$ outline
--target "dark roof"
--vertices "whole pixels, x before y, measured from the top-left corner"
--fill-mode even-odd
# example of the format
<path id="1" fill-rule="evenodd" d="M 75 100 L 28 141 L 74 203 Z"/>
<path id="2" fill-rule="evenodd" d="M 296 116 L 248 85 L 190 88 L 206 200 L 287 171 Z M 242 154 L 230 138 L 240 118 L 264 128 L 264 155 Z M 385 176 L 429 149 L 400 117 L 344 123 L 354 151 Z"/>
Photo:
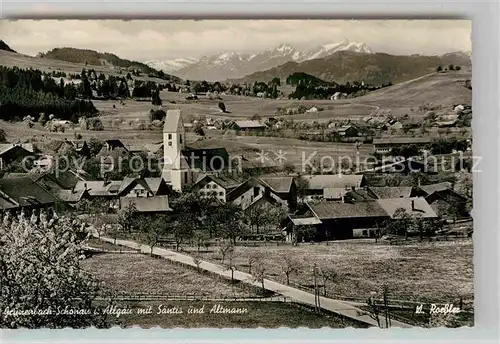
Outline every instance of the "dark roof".
<path id="1" fill-rule="evenodd" d="M 233 201 L 242 195 L 250 188 L 256 186 L 263 186 L 261 182 L 257 179 L 252 177 L 241 184 L 236 188 L 231 191 L 231 192 L 227 194 L 227 200 L 229 201 Z"/>
<path id="2" fill-rule="evenodd" d="M 345 195 L 346 198 L 356 201 L 371 201 L 376 199 L 375 195 L 369 190 L 361 189 L 356 189 L 352 190 L 347 191 Z"/>
<path id="3" fill-rule="evenodd" d="M 333 202 L 307 203 L 312 212 L 321 220 L 326 219 L 352 218 L 363 217 L 387 217 L 388 215 L 380 205 L 375 201 L 371 201 L 351 203 L 344 203 L 332 201 Z"/>
<path id="4" fill-rule="evenodd" d="M 53 195 L 44 189 L 29 177 L 21 177 L 17 178 L 5 178 L 0 180 L 0 194 L 3 194 L 4 198 L 6 197 L 20 206 L 48 205 L 56 203 L 59 200 Z"/>
<path id="5" fill-rule="evenodd" d="M 229 168 L 229 154 L 225 148 L 205 148 L 197 149 L 187 148 L 181 152 L 190 168 L 193 169 L 198 169 L 202 171 L 209 172 L 216 172 L 224 170 Z"/>
<path id="6" fill-rule="evenodd" d="M 431 143 L 431 138 L 419 137 L 390 137 L 386 138 L 377 138 L 373 139 L 373 143 L 374 145 L 381 144 L 426 144 Z"/>

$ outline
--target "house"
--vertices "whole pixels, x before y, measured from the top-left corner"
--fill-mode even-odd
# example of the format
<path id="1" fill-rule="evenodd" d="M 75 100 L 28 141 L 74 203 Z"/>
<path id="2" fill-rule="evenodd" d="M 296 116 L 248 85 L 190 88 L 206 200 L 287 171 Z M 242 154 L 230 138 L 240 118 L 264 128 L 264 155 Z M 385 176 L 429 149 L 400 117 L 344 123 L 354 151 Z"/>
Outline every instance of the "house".
<path id="1" fill-rule="evenodd" d="M 409 198 L 419 196 L 423 196 L 421 192 L 418 191 L 418 189 L 411 187 L 368 187 L 369 191 L 378 199 L 386 199 L 405 198 Z"/>
<path id="2" fill-rule="evenodd" d="M 166 195 L 170 192 L 168 186 L 165 181 L 161 178 L 151 178 L 129 177 L 125 177 L 122 181 L 118 189 L 118 195 L 121 197 L 146 197 L 161 196 Z"/>
<path id="3" fill-rule="evenodd" d="M 202 176 L 198 180 L 194 185 L 194 190 L 198 192 L 201 197 L 215 197 L 222 203 L 227 203 L 227 195 L 233 190 L 241 184 L 241 183 L 228 176 L 219 176 L 207 174 Z"/>
<path id="4" fill-rule="evenodd" d="M 428 203 L 423 197 L 414 197 L 410 198 L 400 198 L 380 199 L 376 201 L 381 208 L 386 212 L 391 219 L 395 219 L 397 214 L 397 210 L 402 208 L 407 212 L 405 213 L 413 217 L 420 217 L 425 219 L 430 218 L 437 218 L 437 214 L 435 212 Z"/>
<path id="5" fill-rule="evenodd" d="M 382 226 L 383 223 L 390 218 L 384 209 L 375 201 L 348 203 L 324 201 L 316 203 L 306 203 L 310 211 L 305 214 L 314 216 L 322 222 L 316 226 L 316 231 L 315 240 L 348 239 L 354 237 L 354 230 L 361 230 L 361 235 L 365 234 L 367 236 L 376 234 L 377 226 Z"/>
<path id="6" fill-rule="evenodd" d="M 285 242 L 298 242 L 302 240 L 305 241 L 310 241 L 310 235 L 315 236 L 315 234 L 303 233 L 297 234 L 301 232 L 303 227 L 308 227 L 310 228 L 322 224 L 321 220 L 314 216 L 300 215 L 288 215 L 288 217 L 283 221 L 282 226 L 285 232 Z"/>
<path id="7" fill-rule="evenodd" d="M 214 174 L 222 172 L 230 168 L 229 155 L 225 148 L 189 148 L 186 144 L 186 138 L 184 126 L 181 118 L 181 114 L 180 110 L 168 110 L 165 121 L 163 131 L 163 142 L 164 155 L 162 161 L 163 166 L 162 177 L 175 191 L 182 191 L 183 186 L 194 184 L 201 173 L 209 173 Z"/>
<path id="8" fill-rule="evenodd" d="M 15 209 L 30 209 L 50 208 L 56 205 L 60 200 L 53 194 L 45 189 L 28 176 L 22 177 L 0 179 L 0 209 L 4 210 Z"/>
<path id="9" fill-rule="evenodd" d="M 33 146 L 30 144 L 0 144 L 0 169 L 4 168 L 13 162 L 31 156 L 33 156 Z"/>
<path id="10" fill-rule="evenodd" d="M 241 121 L 234 121 L 234 122 L 230 124 L 229 128 L 233 130 L 241 131 L 258 132 L 262 132 L 266 129 L 266 125 L 260 121 L 256 120 L 243 120 Z"/>
<path id="11" fill-rule="evenodd" d="M 172 210 L 170 207 L 167 194 L 162 196 L 144 197 L 121 197 L 119 200 L 119 210 L 132 206 L 136 209 L 134 210 L 142 214 L 155 214 L 167 212 L 171 212 Z"/>
<path id="12" fill-rule="evenodd" d="M 463 217 L 469 217 L 467 210 L 467 199 L 455 192 L 452 188 L 452 184 L 448 182 L 439 183 L 428 185 L 422 185 L 417 188 L 424 194 L 425 199 L 436 213 L 440 217 L 448 217 L 452 218 Z"/>
<path id="13" fill-rule="evenodd" d="M 304 175 L 300 178 L 302 178 L 306 184 L 306 194 L 313 195 L 324 195 L 324 189 L 333 188 L 351 190 L 353 186 L 355 188 L 359 188 L 365 185 L 365 179 L 363 175 L 359 175 L 355 174 L 351 175 L 335 174 L 330 175 Z"/>
<path id="14" fill-rule="evenodd" d="M 293 177 L 278 177 L 258 178 L 252 177 L 227 194 L 227 201 L 239 206 L 244 210 L 256 204 L 261 199 L 272 204 L 278 203 L 289 208 L 291 210 L 295 208 L 297 199 L 295 181 L 294 183 Z"/>
<path id="15" fill-rule="evenodd" d="M 415 145 L 421 148 L 424 148 L 431 143 L 431 139 L 422 137 L 390 137 L 386 138 L 376 138 L 373 140 L 374 152 L 382 154 L 390 152 L 392 148 L 396 147 L 400 147 L 402 145 Z"/>
<path id="16" fill-rule="evenodd" d="M 104 141 L 104 148 L 109 152 L 114 150 L 118 148 L 122 148 L 123 150 L 128 151 L 126 147 L 120 140 L 116 139 L 112 139 Z"/>
<path id="17" fill-rule="evenodd" d="M 342 137 L 357 137 L 359 133 L 359 131 L 355 126 L 351 125 L 346 125 L 348 126 L 342 126 L 336 129 L 336 132 Z"/>

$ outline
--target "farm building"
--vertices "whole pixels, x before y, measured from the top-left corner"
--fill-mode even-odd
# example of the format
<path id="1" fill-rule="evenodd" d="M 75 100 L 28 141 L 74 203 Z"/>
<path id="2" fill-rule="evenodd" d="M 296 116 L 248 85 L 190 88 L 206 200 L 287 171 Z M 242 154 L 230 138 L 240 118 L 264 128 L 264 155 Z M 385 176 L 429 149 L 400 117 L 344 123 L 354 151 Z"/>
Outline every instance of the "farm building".
<path id="1" fill-rule="evenodd" d="M 241 184 L 241 183 L 237 181 L 232 178 L 225 176 L 219 176 L 213 175 L 207 174 L 209 175 L 202 175 L 194 185 L 194 191 L 197 191 L 200 197 L 215 197 L 222 203 L 226 203 L 228 193 L 229 193 Z"/>
<path id="2" fill-rule="evenodd" d="M 20 159 L 33 155 L 33 146 L 30 144 L 0 144 L 0 169 L 2 169 L 11 163 Z"/>
<path id="3" fill-rule="evenodd" d="M 340 189 L 351 190 L 353 186 L 355 188 L 359 188 L 365 185 L 365 179 L 363 175 L 352 175 L 335 174 L 331 175 L 305 175 L 301 177 L 306 183 L 306 194 L 311 195 L 324 195 L 324 189 Z"/>
<path id="4" fill-rule="evenodd" d="M 233 130 L 249 131 L 254 132 L 262 132 L 266 129 L 266 125 L 260 121 L 256 120 L 245 120 L 243 121 L 234 121 L 234 122 L 230 124 L 229 128 Z"/>
<path id="5" fill-rule="evenodd" d="M 391 137 L 389 138 L 375 138 L 373 141 L 374 151 L 381 154 L 390 152 L 392 148 L 396 147 L 400 147 L 402 145 L 415 145 L 422 148 L 431 143 L 431 139 L 422 137 Z"/>

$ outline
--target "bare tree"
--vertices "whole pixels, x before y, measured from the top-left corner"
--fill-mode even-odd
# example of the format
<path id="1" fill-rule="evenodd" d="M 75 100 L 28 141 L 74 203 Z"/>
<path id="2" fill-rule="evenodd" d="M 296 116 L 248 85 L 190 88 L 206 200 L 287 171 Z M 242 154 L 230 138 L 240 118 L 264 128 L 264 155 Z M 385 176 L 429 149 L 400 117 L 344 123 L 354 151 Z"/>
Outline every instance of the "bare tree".
<path id="1" fill-rule="evenodd" d="M 285 275 L 286 279 L 286 284 L 289 285 L 290 283 L 290 275 L 291 275 L 298 272 L 299 270 L 299 264 L 294 258 L 289 255 L 283 253 L 282 258 L 282 270 Z"/>
<path id="2" fill-rule="evenodd" d="M 234 261 L 234 260 L 236 253 L 234 249 L 232 249 L 228 251 L 227 256 L 228 260 L 226 265 L 227 267 L 231 272 L 231 285 L 235 284 L 234 283 L 234 272 L 236 267 Z"/>
<path id="3" fill-rule="evenodd" d="M 197 269 L 197 271 L 200 271 L 200 265 L 202 261 L 199 255 L 197 254 L 195 255 L 194 255 L 192 259 L 193 259 L 193 263 L 196 265 Z"/>
<path id="4" fill-rule="evenodd" d="M 254 269 L 253 271 L 253 275 L 254 275 L 256 281 L 260 282 L 262 287 L 262 293 L 265 294 L 265 289 L 264 280 L 266 276 L 267 270 L 265 265 L 263 264 L 257 264 Z"/>
<path id="5" fill-rule="evenodd" d="M 323 285 L 323 293 L 326 298 L 327 294 L 327 284 L 328 282 L 332 282 L 332 283 L 338 280 L 338 275 L 337 271 L 330 267 L 328 267 L 324 266 L 319 269 L 319 274 L 321 277 Z"/>
<path id="6" fill-rule="evenodd" d="M 230 252 L 234 250 L 234 246 L 232 242 L 229 240 L 224 240 L 220 246 L 219 249 L 219 251 L 221 255 L 222 260 L 221 260 L 223 265 L 225 260 L 226 257 L 229 253 Z"/>
<path id="7" fill-rule="evenodd" d="M 252 273 L 252 265 L 257 262 L 260 261 L 261 258 L 260 254 L 256 252 L 252 252 L 248 258 L 248 261 L 249 273 Z"/>

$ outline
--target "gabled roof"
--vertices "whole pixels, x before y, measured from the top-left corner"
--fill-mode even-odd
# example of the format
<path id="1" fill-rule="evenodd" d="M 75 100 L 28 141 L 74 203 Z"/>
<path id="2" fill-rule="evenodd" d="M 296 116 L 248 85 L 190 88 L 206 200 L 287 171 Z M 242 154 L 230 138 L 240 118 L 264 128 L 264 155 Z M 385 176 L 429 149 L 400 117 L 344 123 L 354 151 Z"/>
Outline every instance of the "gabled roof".
<path id="1" fill-rule="evenodd" d="M 371 201 L 352 203 L 344 203 L 331 201 L 333 202 L 307 203 L 307 204 L 311 210 L 320 220 L 327 219 L 355 218 L 364 217 L 387 217 L 388 215 L 380 205 L 375 201 Z"/>
<path id="2" fill-rule="evenodd" d="M 58 199 L 40 186 L 33 180 L 29 177 L 21 177 L 17 178 L 5 178 L 0 180 L 0 194 L 11 203 L 14 202 L 20 206 L 29 206 L 51 204 L 57 203 Z"/>
<path id="3" fill-rule="evenodd" d="M 226 176 L 216 176 L 208 174 L 207 174 L 198 179 L 198 181 L 194 184 L 197 186 L 201 187 L 212 181 L 214 182 L 226 190 L 231 190 L 237 187 L 242 183 L 230 177 Z"/>
<path id="4" fill-rule="evenodd" d="M 227 197 L 226 197 L 228 201 L 233 201 L 245 193 L 250 188 L 256 186 L 264 187 L 264 186 L 261 181 L 260 181 L 256 178 L 252 177 L 247 180 L 234 189 L 229 193 L 228 192 Z"/>
<path id="5" fill-rule="evenodd" d="M 411 187 L 369 187 L 369 189 L 378 199 L 401 198 L 409 198 L 411 195 L 413 188 Z"/>
<path id="6" fill-rule="evenodd" d="M 434 192 L 446 190 L 452 188 L 452 184 L 449 182 L 443 182 L 434 184 L 426 185 L 422 185 L 418 187 L 428 195 L 432 194 Z"/>
<path id="7" fill-rule="evenodd" d="M 380 199 L 376 201 L 392 219 L 397 209 L 402 208 L 406 210 L 406 213 L 413 217 L 419 216 L 425 218 L 434 218 L 438 216 L 424 198 L 418 197 L 411 198 L 402 198 L 384 199 Z"/>
<path id="8" fill-rule="evenodd" d="M 164 195 L 165 196 L 143 197 L 120 197 L 120 209 L 127 207 L 132 203 L 139 212 L 163 212 L 172 211 L 169 205 L 168 196 Z"/>
<path id="9" fill-rule="evenodd" d="M 15 149 L 22 149 L 29 153 L 33 153 L 33 145 L 31 144 L 0 144 L 0 156 L 6 154 L 12 150 Z"/>
<path id="10" fill-rule="evenodd" d="M 274 177 L 263 177 L 259 178 L 262 182 L 268 186 L 273 192 L 278 193 L 289 193 L 291 190 L 292 185 L 294 181 L 293 182 L 293 177 L 283 176 L 278 176 Z"/>
<path id="11" fill-rule="evenodd" d="M 167 110 L 166 116 L 164 124 L 163 131 L 165 133 L 174 133 L 178 131 L 178 128 L 181 123 L 181 112 L 178 108 L 174 110 Z"/>
<path id="12" fill-rule="evenodd" d="M 158 192 L 160 188 L 163 181 L 164 180 L 160 177 L 151 177 L 149 178 L 144 178 L 144 179 L 149 187 L 150 190 L 156 195 Z"/>
<path id="13" fill-rule="evenodd" d="M 330 175 L 305 175 L 301 177 L 308 183 L 308 190 L 322 190 L 326 188 L 349 188 L 349 189 L 353 187 L 358 188 L 362 186 L 364 175 L 351 175 L 334 174 Z"/>

